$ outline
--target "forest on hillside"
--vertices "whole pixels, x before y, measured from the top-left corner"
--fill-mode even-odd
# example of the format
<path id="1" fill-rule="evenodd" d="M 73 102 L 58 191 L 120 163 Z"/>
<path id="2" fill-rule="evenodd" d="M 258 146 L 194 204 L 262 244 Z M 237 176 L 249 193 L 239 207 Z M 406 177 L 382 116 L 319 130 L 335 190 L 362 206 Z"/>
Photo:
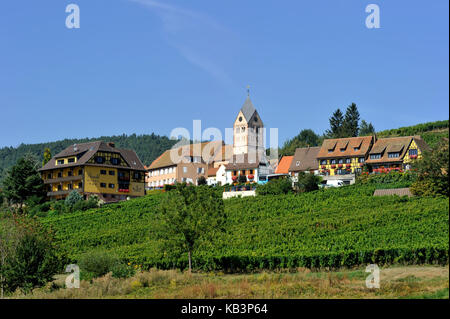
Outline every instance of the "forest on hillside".
<path id="1" fill-rule="evenodd" d="M 148 165 L 163 152 L 173 146 L 178 141 L 169 139 L 167 136 L 162 136 L 153 134 L 135 135 L 137 134 L 126 135 L 126 134 L 114 136 L 103 136 L 96 138 L 67 139 L 51 142 L 35 144 L 22 144 L 17 147 L 6 147 L 0 148 L 0 180 L 8 168 L 15 164 L 17 160 L 27 154 L 31 154 L 35 156 L 39 162 L 42 162 L 45 147 L 50 149 L 53 156 L 70 145 L 83 143 L 100 140 L 107 142 L 114 142 L 118 148 L 134 149 L 145 166 Z"/>

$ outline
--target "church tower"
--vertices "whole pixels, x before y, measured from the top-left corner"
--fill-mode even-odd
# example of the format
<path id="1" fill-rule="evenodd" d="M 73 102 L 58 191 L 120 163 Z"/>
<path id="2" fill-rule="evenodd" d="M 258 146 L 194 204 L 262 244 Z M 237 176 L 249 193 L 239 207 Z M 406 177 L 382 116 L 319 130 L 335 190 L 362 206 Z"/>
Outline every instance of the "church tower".
<path id="1" fill-rule="evenodd" d="M 244 154 L 255 152 L 259 153 L 264 151 L 264 125 L 258 113 L 252 103 L 248 95 L 235 120 L 233 127 L 234 136 L 233 143 L 233 155 Z"/>

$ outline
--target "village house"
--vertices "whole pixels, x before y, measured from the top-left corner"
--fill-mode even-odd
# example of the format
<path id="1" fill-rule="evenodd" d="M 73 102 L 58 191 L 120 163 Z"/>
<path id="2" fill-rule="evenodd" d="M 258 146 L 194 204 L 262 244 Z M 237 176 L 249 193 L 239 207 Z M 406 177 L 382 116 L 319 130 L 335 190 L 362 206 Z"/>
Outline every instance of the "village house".
<path id="1" fill-rule="evenodd" d="M 301 172 L 315 174 L 319 174 L 318 161 L 317 157 L 321 148 L 320 146 L 318 147 L 311 147 L 297 148 L 289 166 L 288 171 L 292 178 L 294 182 L 297 182 L 298 174 Z"/>
<path id="2" fill-rule="evenodd" d="M 407 136 L 405 137 L 379 138 L 374 144 L 369 153 L 369 157 L 366 161 L 370 171 L 374 172 L 394 170 L 406 170 L 410 169 L 410 164 L 415 160 L 421 158 L 424 151 L 429 151 L 430 149 L 424 140 L 419 136 Z"/>
<path id="3" fill-rule="evenodd" d="M 147 169 L 146 185 L 148 189 L 161 188 L 165 185 L 185 182 L 197 185 L 198 179 L 202 176 L 208 180 L 210 169 L 217 168 L 222 164 L 227 163 L 226 156 L 231 153 L 231 147 L 225 145 L 223 141 L 212 141 L 210 142 L 199 143 L 181 146 L 166 151 L 157 158 L 152 163 Z"/>
<path id="4" fill-rule="evenodd" d="M 86 198 L 92 195 L 96 195 L 102 200 L 106 202 L 112 202 L 145 195 L 145 170 L 143 165 L 137 155 L 133 150 L 123 149 L 116 148 L 114 142 L 107 143 L 100 141 L 80 144 L 75 144 L 66 148 L 55 156 L 39 170 L 47 190 L 47 196 L 52 199 L 64 199 L 71 191 L 76 190 Z"/>

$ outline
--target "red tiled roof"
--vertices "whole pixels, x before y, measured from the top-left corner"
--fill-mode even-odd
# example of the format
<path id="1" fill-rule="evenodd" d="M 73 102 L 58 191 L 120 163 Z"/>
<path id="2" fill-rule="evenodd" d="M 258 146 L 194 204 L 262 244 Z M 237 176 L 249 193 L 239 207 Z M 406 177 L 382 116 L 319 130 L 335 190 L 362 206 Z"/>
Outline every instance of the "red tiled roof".
<path id="1" fill-rule="evenodd" d="M 275 171 L 276 174 L 288 174 L 291 163 L 294 157 L 295 156 L 283 156 L 280 160 L 277 167 Z"/>
<path id="2" fill-rule="evenodd" d="M 348 157 L 352 157 L 365 156 L 369 150 L 373 140 L 373 136 L 365 136 L 361 137 L 354 137 L 334 139 L 325 139 L 317 156 L 317 158 L 329 158 Z"/>

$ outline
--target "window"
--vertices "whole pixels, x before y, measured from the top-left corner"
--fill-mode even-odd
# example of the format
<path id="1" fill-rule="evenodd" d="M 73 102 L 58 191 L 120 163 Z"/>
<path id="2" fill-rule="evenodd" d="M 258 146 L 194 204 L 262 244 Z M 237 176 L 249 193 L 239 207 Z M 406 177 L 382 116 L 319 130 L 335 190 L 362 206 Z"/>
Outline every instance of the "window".
<path id="1" fill-rule="evenodd" d="M 111 183 L 107 186 L 109 186 L 109 188 L 114 189 L 115 188 L 115 184 Z"/>
<path id="2" fill-rule="evenodd" d="M 348 158 L 345 160 L 346 164 L 350 164 L 351 162 L 351 158 Z"/>
<path id="3" fill-rule="evenodd" d="M 114 176 L 115 175 L 115 171 L 111 170 L 109 171 L 109 175 Z"/>
<path id="4" fill-rule="evenodd" d="M 81 169 L 79 171 L 78 169 L 78 174 L 80 177 L 83 173 L 83 170 Z"/>
<path id="5" fill-rule="evenodd" d="M 345 152 L 346 148 L 341 148 L 340 150 L 341 152 Z"/>
<path id="6" fill-rule="evenodd" d="M 321 165 L 326 165 L 327 164 L 327 160 L 321 160 L 320 164 L 321 162 Z M 298 166 L 298 165 L 297 164 L 297 166 Z"/>
<path id="7" fill-rule="evenodd" d="M 343 159 L 339 159 L 338 163 L 341 164 L 345 163 L 344 162 L 344 160 Z"/>
<path id="8" fill-rule="evenodd" d="M 114 165 L 119 165 L 120 163 L 120 159 L 118 158 L 111 158 L 111 163 Z"/>
<path id="9" fill-rule="evenodd" d="M 409 152 L 410 157 L 412 155 L 418 155 L 418 150 L 416 149 L 410 149 Z"/>
<path id="10" fill-rule="evenodd" d="M 62 160 L 57 160 L 57 164 L 60 165 L 64 164 L 64 159 L 60 159 Z"/>
<path id="11" fill-rule="evenodd" d="M 356 151 L 360 150 L 360 147 L 354 147 L 354 151 Z"/>
<path id="12" fill-rule="evenodd" d="M 68 161 L 68 163 L 74 163 L 75 162 L 75 158 L 69 158 Z"/>
<path id="13" fill-rule="evenodd" d="M 68 171 L 68 176 L 73 176 L 73 171 L 69 170 L 71 171 Z"/>
<path id="14" fill-rule="evenodd" d="M 245 127 L 241 127 L 241 132 L 245 132 Z"/>
<path id="15" fill-rule="evenodd" d="M 95 158 L 95 162 L 99 164 L 105 163 L 104 162 L 104 157 L 100 156 L 96 156 Z"/>
<path id="16" fill-rule="evenodd" d="M 62 172 L 58 172 L 58 178 L 61 178 L 62 176 Z"/>
<path id="17" fill-rule="evenodd" d="M 47 176 L 48 179 L 51 179 L 52 178 L 52 174 L 50 172 Z"/>
<path id="18" fill-rule="evenodd" d="M 204 172 L 204 168 L 200 167 L 197 168 L 197 173 L 199 174 L 203 174 Z"/>
<path id="19" fill-rule="evenodd" d="M 187 173 L 187 167 L 183 167 L 183 173 Z"/>
<path id="20" fill-rule="evenodd" d="M 380 159 L 381 158 L 381 154 L 370 154 L 370 159 Z"/>
<path id="21" fill-rule="evenodd" d="M 252 175 L 254 174 L 254 171 L 252 169 L 248 172 Z"/>
<path id="22" fill-rule="evenodd" d="M 58 185 L 57 187 L 58 191 L 61 191 L 62 189 L 62 185 Z"/>
<path id="23" fill-rule="evenodd" d="M 106 183 L 100 183 L 100 187 L 105 188 L 106 188 Z"/>
<path id="24" fill-rule="evenodd" d="M 73 185 L 72 184 L 68 184 L 68 190 L 72 190 L 73 189 Z"/>
<path id="25" fill-rule="evenodd" d="M 334 159 L 332 159 L 331 162 L 331 164 L 336 164 L 336 160 Z"/>
<path id="26" fill-rule="evenodd" d="M 359 163 L 364 163 L 365 162 L 365 158 L 363 157 L 361 157 L 358 159 Z"/>
<path id="27" fill-rule="evenodd" d="M 134 179 L 140 179 L 141 177 L 141 176 L 140 172 L 134 172 L 134 177 L 133 175 Z"/>
<path id="28" fill-rule="evenodd" d="M 239 117 L 239 122 L 243 121 L 242 120 L 242 117 Z"/>
<path id="29" fill-rule="evenodd" d="M 388 158 L 395 158 L 399 157 L 400 153 L 399 155 L 399 152 L 395 152 L 391 153 L 388 153 Z"/>
<path id="30" fill-rule="evenodd" d="M 100 170 L 100 174 L 105 175 L 106 175 L 106 170 Z"/>
<path id="31" fill-rule="evenodd" d="M 84 183 L 80 182 L 78 184 L 78 188 L 82 188 L 83 184 Z"/>
<path id="32" fill-rule="evenodd" d="M 233 176 L 236 176 L 237 175 L 237 171 L 233 171 Z"/>
<path id="33" fill-rule="evenodd" d="M 296 161 L 296 166 L 300 166 L 300 161 Z"/>

